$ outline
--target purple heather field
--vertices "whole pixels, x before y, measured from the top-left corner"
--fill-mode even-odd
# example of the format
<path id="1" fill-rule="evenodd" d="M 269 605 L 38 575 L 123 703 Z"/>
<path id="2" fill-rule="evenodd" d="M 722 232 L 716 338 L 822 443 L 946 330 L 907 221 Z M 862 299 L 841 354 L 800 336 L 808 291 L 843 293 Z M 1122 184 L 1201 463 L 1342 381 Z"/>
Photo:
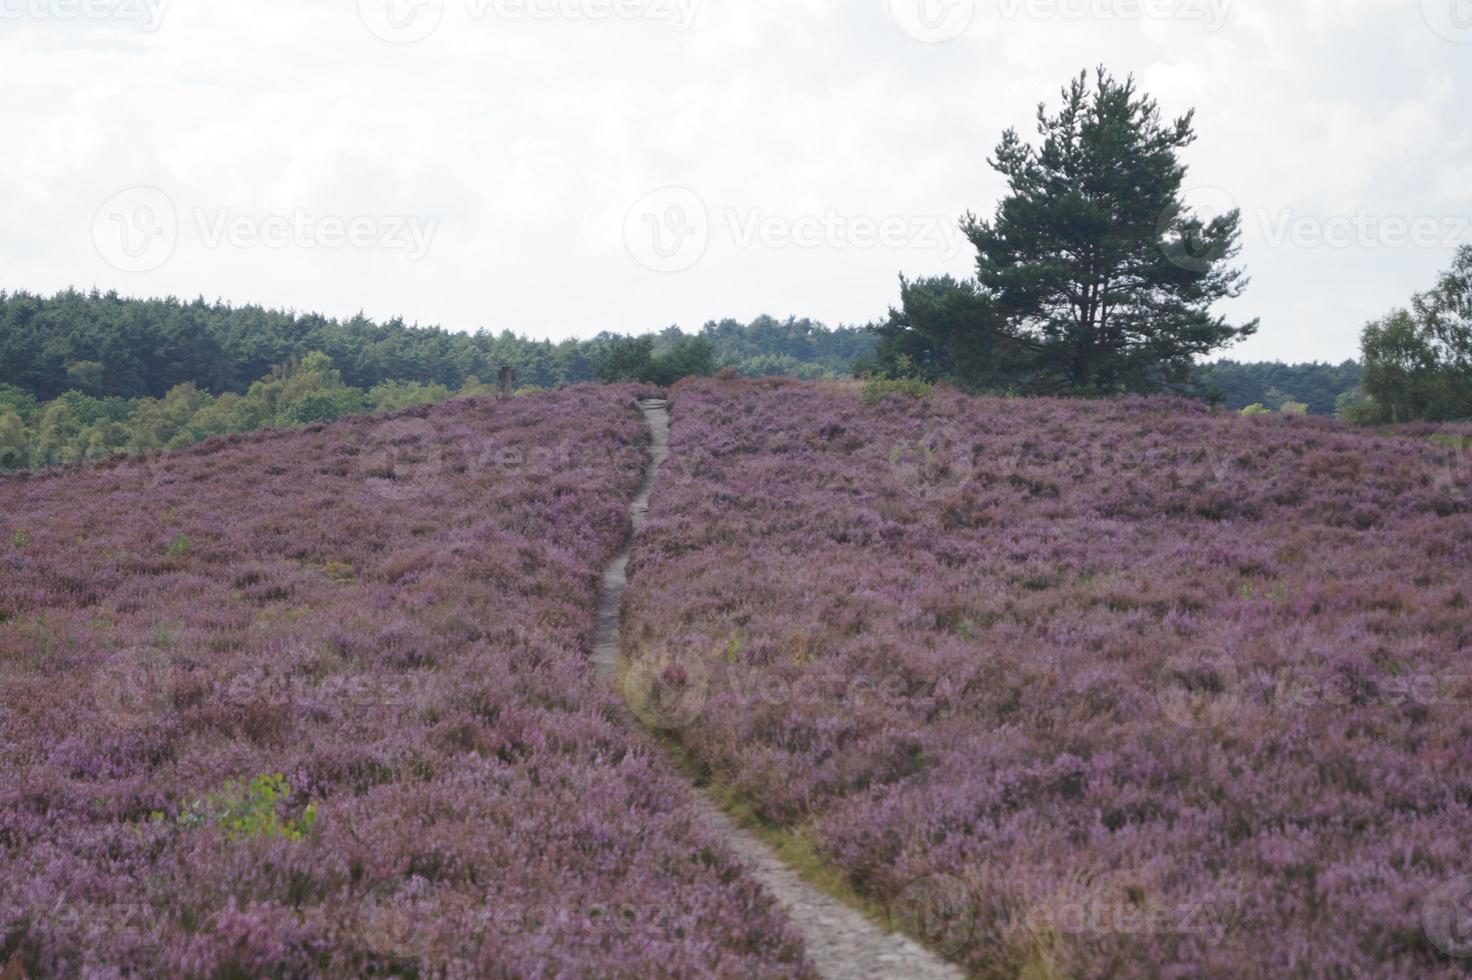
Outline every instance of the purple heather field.
<path id="1" fill-rule="evenodd" d="M 677 744 L 689 770 L 839 878 L 851 897 L 979 977 L 1387 977 L 1464 975 L 1472 829 L 1472 503 L 1465 460 L 1425 425 L 1380 434 L 1301 417 L 1242 417 L 1167 398 L 1099 402 L 970 398 L 951 391 L 866 403 L 857 384 L 705 380 L 675 386 L 670 449 L 629 568 L 621 693 L 608 690 L 589 662 L 601 570 L 623 541 L 648 452 L 637 386 L 583 387 L 214 440 L 180 452 L 0 480 L 0 965 L 36 976 L 813 977 L 796 932 L 700 816 L 693 790 L 658 738 Z M 631 726 L 619 693 L 659 738 Z"/>
<path id="2" fill-rule="evenodd" d="M 1240 416 L 1163 398 L 1099 402 L 970 398 L 951 392 L 865 405 L 854 385 L 706 380 L 674 388 L 671 454 L 633 557 L 624 642 L 645 702 L 641 715 L 676 739 L 702 776 L 838 869 L 854 892 L 978 976 L 1432 977 L 1462 975 L 1472 946 L 1465 919 L 1472 869 L 1472 515 L 1464 460 L 1421 428 L 1379 435 L 1316 419 Z"/>
<path id="3" fill-rule="evenodd" d="M 583 388 L 504 401 L 475 400 L 297 431 L 226 437 L 174 454 L 0 481 L 0 970 L 30 976 L 811 976 L 802 947 L 768 899 L 696 818 L 688 787 L 655 742 L 630 727 L 587 663 L 600 569 L 627 534 L 629 505 L 648 455 L 634 387 Z"/>

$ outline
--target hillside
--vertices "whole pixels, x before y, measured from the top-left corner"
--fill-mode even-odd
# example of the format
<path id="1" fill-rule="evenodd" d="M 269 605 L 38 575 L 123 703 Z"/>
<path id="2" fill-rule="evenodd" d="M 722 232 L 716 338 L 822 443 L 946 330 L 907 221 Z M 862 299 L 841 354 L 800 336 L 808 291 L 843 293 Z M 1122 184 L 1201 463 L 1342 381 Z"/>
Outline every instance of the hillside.
<path id="1" fill-rule="evenodd" d="M 720 842 L 697 824 L 690 796 L 655 746 L 620 721 L 616 701 L 588 668 L 600 566 L 623 540 L 648 438 L 628 386 L 454 404 L 300 430 L 215 439 L 188 451 L 0 481 L 0 870 L 0 961 L 7 975 L 334 976 L 398 975 L 811 976 L 800 946 Z"/>
<path id="2" fill-rule="evenodd" d="M 854 382 L 706 379 L 673 386 L 667 459 L 634 404 L 652 389 L 621 385 L 455 402 L 301 428 L 212 438 L 192 448 L 0 480 L 0 960 L 33 974 L 815 976 L 846 941 L 830 914 L 794 907 L 781 863 L 977 976 L 1458 976 L 1444 914 L 1465 871 L 1461 843 L 1472 835 L 1465 608 L 1472 590 L 1472 470 L 1429 426 L 1391 437 L 1294 416 L 1245 417 L 1170 398 L 1100 401 L 974 398 L 949 390 L 870 403 Z M 632 540 L 620 625 L 597 612 L 648 487 L 647 523 Z M 621 655 L 608 673 L 594 665 L 595 629 Z M 710 819 L 713 799 L 731 807 L 730 823 Z"/>
<path id="3" fill-rule="evenodd" d="M 1429 909 L 1467 867 L 1461 843 L 1472 838 L 1466 608 L 1472 589 L 1472 500 L 1463 459 L 1427 441 L 1379 438 L 1318 420 L 1214 414 L 1169 398 L 1114 402 L 972 399 L 950 393 L 865 407 L 849 385 L 686 381 L 674 390 L 670 463 L 633 556 L 627 611 L 637 676 L 666 676 L 655 718 L 711 783 L 842 873 L 846 885 L 982 976 L 1454 976 L 1462 971 L 1439 953 Z"/>

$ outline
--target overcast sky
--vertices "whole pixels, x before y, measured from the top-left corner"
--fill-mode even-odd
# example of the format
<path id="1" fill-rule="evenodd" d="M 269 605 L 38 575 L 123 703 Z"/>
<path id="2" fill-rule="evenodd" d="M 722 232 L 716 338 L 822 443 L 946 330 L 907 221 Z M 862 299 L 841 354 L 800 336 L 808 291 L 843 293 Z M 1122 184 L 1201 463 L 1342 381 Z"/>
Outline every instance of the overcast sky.
<path id="1" fill-rule="evenodd" d="M 1032 137 L 1034 109 L 1086 65 L 1134 74 L 1170 115 L 1196 107 L 1199 141 L 1187 151 L 1189 200 L 1208 211 L 1241 207 L 1249 290 L 1223 310 L 1263 326 L 1233 357 L 1336 360 L 1356 354 L 1359 327 L 1431 283 L 1472 227 L 1472 0 L 247 0 L 0 0 L 0 118 L 5 136 L 0 203 L 0 289 L 46 291 L 72 286 L 286 307 L 563 338 L 770 313 L 852 324 L 880 317 L 897 295 L 897 275 L 970 274 L 975 257 L 955 228 L 963 211 L 992 212 L 1003 184 L 985 162 L 1008 125 Z"/>

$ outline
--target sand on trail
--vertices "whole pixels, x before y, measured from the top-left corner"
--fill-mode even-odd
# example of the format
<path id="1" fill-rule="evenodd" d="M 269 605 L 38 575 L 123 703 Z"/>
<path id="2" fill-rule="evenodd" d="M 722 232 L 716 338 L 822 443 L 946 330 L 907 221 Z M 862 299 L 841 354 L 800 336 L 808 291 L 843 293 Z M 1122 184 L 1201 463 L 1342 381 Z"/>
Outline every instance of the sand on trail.
<path id="1" fill-rule="evenodd" d="M 822 977 L 864 980 L 895 980 L 901 978 L 948 980 L 965 977 L 963 972 L 902 935 L 885 931 L 858 911 L 811 886 L 783 862 L 767 844 L 737 824 L 697 787 L 691 786 L 704 820 L 738 857 L 753 877 L 774 897 L 804 941 L 809 959 Z M 634 537 L 644 524 L 660 467 L 668 456 L 669 404 L 661 399 L 639 402 L 650 430 L 652 458 L 631 508 L 633 534 L 605 569 L 600 588 L 594 661 L 600 674 L 609 684 L 618 684 L 620 609 Z"/>

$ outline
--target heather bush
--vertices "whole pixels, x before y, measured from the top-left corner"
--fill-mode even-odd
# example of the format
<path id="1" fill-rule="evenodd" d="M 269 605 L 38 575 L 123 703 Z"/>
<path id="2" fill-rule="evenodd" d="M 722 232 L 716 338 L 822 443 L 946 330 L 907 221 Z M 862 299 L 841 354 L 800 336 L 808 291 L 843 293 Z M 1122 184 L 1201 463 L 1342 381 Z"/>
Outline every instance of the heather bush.
<path id="1" fill-rule="evenodd" d="M 628 508 L 645 466 L 647 434 L 630 386 L 416 407 L 388 417 L 212 438 L 189 449 L 0 480 L 0 611 L 0 970 L 16 964 L 31 975 L 266 976 L 810 976 L 800 945 L 768 899 L 697 819 L 688 791 L 654 744 L 631 729 L 588 663 L 600 569 L 628 532 Z"/>
<path id="2" fill-rule="evenodd" d="M 1163 397 L 1090 402 L 969 398 L 948 390 L 866 406 L 855 386 L 705 381 L 675 387 L 670 461 L 631 561 L 624 652 L 637 663 L 679 663 L 680 675 L 661 691 L 660 718 L 697 770 L 840 870 L 849 886 L 980 976 L 1457 976 L 1472 948 L 1462 927 L 1472 886 L 1464 844 L 1472 838 L 1472 686 L 1466 684 L 1472 578 L 1472 484 L 1462 441 L 1433 428 L 1375 435 L 1326 420 L 1271 414 L 1250 419 Z"/>

